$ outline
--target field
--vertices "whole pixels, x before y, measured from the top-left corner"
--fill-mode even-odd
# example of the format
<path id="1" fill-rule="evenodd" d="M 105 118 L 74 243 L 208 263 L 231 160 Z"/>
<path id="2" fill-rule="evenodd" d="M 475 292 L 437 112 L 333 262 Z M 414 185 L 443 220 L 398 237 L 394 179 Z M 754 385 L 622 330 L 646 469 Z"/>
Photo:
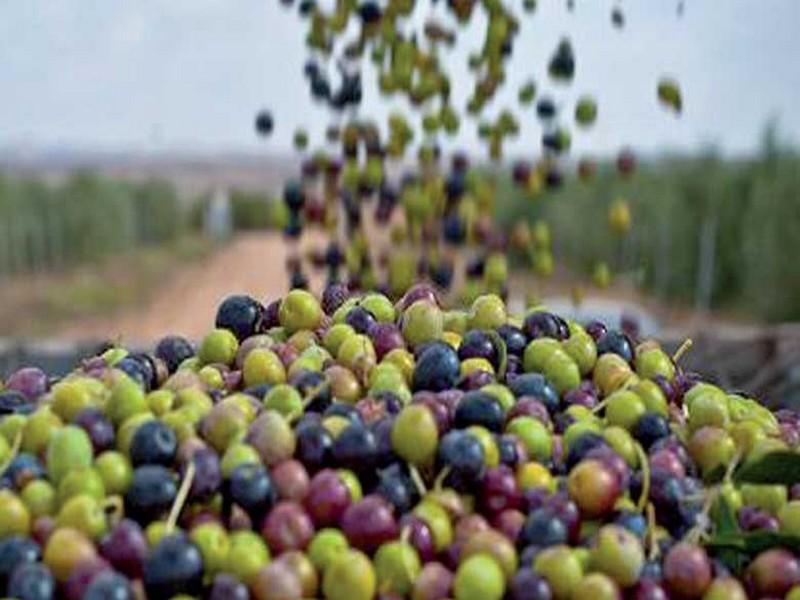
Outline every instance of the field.
<path id="1" fill-rule="evenodd" d="M 583 281 L 589 295 L 599 293 L 588 283 L 592 265 L 600 259 L 609 262 L 617 276 L 615 290 L 634 291 L 639 298 L 684 315 L 712 311 L 728 320 L 757 323 L 789 321 L 800 318 L 800 272 L 795 261 L 800 249 L 800 157 L 768 130 L 759 156 L 729 161 L 711 154 L 695 157 L 665 157 L 642 162 L 634 177 L 620 181 L 611 167 L 601 167 L 598 176 L 589 183 L 573 181 L 560 190 L 530 199 L 500 173 L 495 218 L 507 226 L 518 221 L 546 221 L 551 227 L 559 275 L 554 283 L 534 276 L 525 261 L 518 261 L 515 287 L 525 292 L 568 293 L 569 287 Z M 64 163 L 7 164 L 0 182 L 0 281 L 18 281 L 112 263 L 116 257 L 136 255 L 140 249 L 165 247 L 201 233 L 203 204 L 215 188 L 227 189 L 231 195 L 233 228 L 238 231 L 263 231 L 275 227 L 279 178 L 289 171 L 290 161 L 222 156 L 193 160 L 177 158 L 143 161 L 130 157 L 104 159 L 87 157 Z M 630 205 L 633 223 L 630 235 L 622 241 L 605 226 L 609 203 L 622 198 Z M 107 301 L 98 300 L 91 310 L 116 309 L 113 290 L 106 290 Z M 0 334 L 26 335 L 24 325 L 12 330 L 0 325 Z M 82 296 L 79 284 L 76 294 L 65 293 L 61 304 L 74 304 L 70 298 Z M 122 291 L 120 305 L 131 295 Z M 81 316 L 78 301 L 73 316 Z M 133 286 L 146 292 L 147 284 Z M 276 292 L 285 288 L 276 282 Z"/>
<path id="2" fill-rule="evenodd" d="M 794 261 L 800 250 L 800 158 L 793 152 L 768 142 L 758 158 L 731 161 L 713 157 L 669 158 L 644 163 L 633 177 L 622 182 L 605 168 L 592 183 L 572 182 L 559 191 L 530 199 L 505 179 L 500 179 L 496 218 L 502 223 L 544 219 L 552 227 L 558 266 L 552 278 L 538 278 L 523 260 L 518 260 L 511 282 L 512 302 L 520 304 L 530 297 L 546 298 L 570 311 L 573 288 L 581 286 L 587 298 L 581 309 L 585 314 L 618 315 L 625 305 L 654 321 L 659 333 L 678 345 L 683 338 L 702 336 L 695 356 L 718 374 L 746 388 L 771 391 L 796 386 L 790 367 L 797 336 L 795 329 L 762 329 L 759 324 L 800 319 L 800 271 Z M 74 166 L 10 170 L 0 181 L 0 206 L 15 219 L 2 221 L 13 233 L 0 248 L 3 284 L 0 288 L 0 337 L 23 339 L 47 338 L 72 343 L 124 340 L 144 346 L 171 330 L 196 338 L 202 335 L 219 300 L 233 290 L 274 298 L 286 291 L 285 261 L 290 250 L 275 226 L 277 181 L 288 165 L 279 161 L 221 159 L 195 163 L 185 160 L 101 163 L 75 173 Z M 202 209 L 211 191 L 221 186 L 230 191 L 235 239 L 215 243 L 202 233 Z M 634 226 L 628 239 L 620 242 L 605 225 L 609 203 L 623 197 L 631 204 Z M 609 290 L 599 290 L 588 281 L 592 263 L 600 258 L 610 262 L 617 274 Z M 744 358 L 737 365 L 723 359 L 731 343 Z M 321 244 L 321 238 L 309 233 L 301 244 L 306 248 Z M 70 251 L 63 254 L 55 243 L 71 238 Z M 323 280 L 314 273 L 312 284 L 318 290 Z M 756 377 L 763 361 L 766 374 Z"/>
<path id="3" fill-rule="evenodd" d="M 726 311 L 747 320 L 774 322 L 800 320 L 800 269 L 795 258 L 800 255 L 800 159 L 795 152 L 778 148 L 769 136 L 759 158 L 726 161 L 711 154 L 700 158 L 674 158 L 643 164 L 633 177 L 622 181 L 607 168 L 590 184 L 574 182 L 556 193 L 531 202 L 506 182 L 504 194 L 513 200 L 498 203 L 498 219 L 508 225 L 521 219 L 542 219 L 551 224 L 557 257 L 574 272 L 588 276 L 595 261 L 606 260 L 630 283 L 665 303 L 707 311 Z M 629 201 L 633 220 L 631 234 L 622 241 L 606 227 L 608 205 L 618 197 Z"/>

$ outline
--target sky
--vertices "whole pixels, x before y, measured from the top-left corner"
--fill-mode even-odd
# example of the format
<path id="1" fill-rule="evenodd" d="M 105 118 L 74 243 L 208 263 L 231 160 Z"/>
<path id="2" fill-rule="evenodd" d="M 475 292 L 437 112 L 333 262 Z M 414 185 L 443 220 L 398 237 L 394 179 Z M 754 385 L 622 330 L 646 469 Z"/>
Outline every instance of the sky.
<path id="1" fill-rule="evenodd" d="M 289 152 L 295 127 L 306 127 L 314 140 L 320 140 L 332 114 L 311 102 L 303 75 L 305 22 L 274 0 L 0 0 L 0 146 L 91 150 Z M 676 17 L 676 0 L 624 0 L 627 24 L 622 32 L 610 27 L 611 0 L 575 0 L 575 12 L 566 12 L 564 0 L 540 0 L 536 15 L 522 15 L 520 0 L 513 0 L 522 21 L 505 89 L 486 111 L 491 117 L 507 106 L 518 111 L 522 133 L 509 147 L 510 154 L 536 154 L 542 133 L 532 108 L 518 109 L 515 98 L 520 83 L 531 77 L 569 111 L 576 96 L 589 92 L 599 100 L 599 120 L 591 131 L 574 135 L 576 151 L 604 156 L 628 145 L 645 152 L 694 151 L 713 146 L 728 154 L 745 154 L 756 149 L 766 121 L 775 118 L 785 139 L 800 144 L 800 35 L 800 0 L 686 0 L 683 18 Z M 478 19 L 459 36 L 459 43 L 446 61 L 457 82 L 453 96 L 466 103 L 466 56 L 480 47 L 483 22 Z M 570 88 L 555 86 L 546 77 L 546 64 L 560 37 L 570 36 L 577 55 L 577 74 Z M 680 80 L 686 107 L 680 119 L 661 108 L 654 97 L 657 81 L 666 74 Z M 390 109 L 407 109 L 402 100 L 388 103 L 378 98 L 372 72 L 368 70 L 362 114 L 384 119 Z M 255 136 L 252 117 L 259 108 L 270 108 L 276 123 L 275 134 L 266 141 Z M 456 144 L 478 152 L 476 123 L 467 121 Z M 440 10 L 421 5 L 420 12 Z"/>

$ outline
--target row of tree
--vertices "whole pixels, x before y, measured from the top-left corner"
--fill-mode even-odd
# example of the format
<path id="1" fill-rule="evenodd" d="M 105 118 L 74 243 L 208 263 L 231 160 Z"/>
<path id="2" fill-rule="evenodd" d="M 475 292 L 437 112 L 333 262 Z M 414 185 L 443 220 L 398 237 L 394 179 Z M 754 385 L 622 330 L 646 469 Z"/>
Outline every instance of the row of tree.
<path id="1" fill-rule="evenodd" d="M 711 152 L 696 158 L 667 158 L 643 164 L 632 177 L 621 179 L 612 168 L 602 169 L 593 182 L 573 181 L 560 190 L 533 201 L 508 185 L 503 194 L 512 200 L 498 203 L 499 219 L 510 224 L 519 218 L 544 219 L 551 224 L 557 258 L 576 271 L 589 273 L 597 260 L 607 260 L 615 271 L 632 277 L 646 290 L 667 301 L 684 303 L 700 309 L 730 309 L 768 321 L 800 320 L 800 155 L 776 143 L 774 133 L 767 133 L 761 155 L 752 159 L 724 160 Z M 606 224 L 609 203 L 621 197 L 630 205 L 633 223 L 628 235 L 620 238 Z"/>

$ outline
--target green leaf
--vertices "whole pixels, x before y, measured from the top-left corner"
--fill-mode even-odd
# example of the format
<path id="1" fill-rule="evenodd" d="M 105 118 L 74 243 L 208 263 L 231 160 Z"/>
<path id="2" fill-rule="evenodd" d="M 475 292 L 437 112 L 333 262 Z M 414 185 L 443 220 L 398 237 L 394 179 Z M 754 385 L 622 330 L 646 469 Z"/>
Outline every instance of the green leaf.
<path id="1" fill-rule="evenodd" d="M 502 381 L 505 377 L 507 366 L 507 347 L 505 342 L 496 330 L 489 330 L 487 333 L 491 339 L 498 353 L 498 361 L 497 380 Z"/>
<path id="2" fill-rule="evenodd" d="M 730 504 L 724 495 L 720 494 L 717 498 L 712 509 L 712 513 L 716 535 L 725 535 L 738 534 L 739 530 L 739 526 L 734 512 Z"/>
<path id="3" fill-rule="evenodd" d="M 727 471 L 726 467 L 723 464 L 713 469 L 703 476 L 703 481 L 706 485 L 710 485 L 717 484 L 721 483 Z"/>
<path id="4" fill-rule="evenodd" d="M 765 550 L 775 548 L 784 548 L 800 553 L 800 537 L 766 531 L 755 531 L 746 533 L 715 535 L 705 544 L 707 548 L 714 550 L 737 550 L 752 558 Z"/>
<path id="5" fill-rule="evenodd" d="M 704 543 L 706 547 L 712 549 L 730 549 L 744 551 L 746 545 L 745 538 L 746 534 L 732 535 L 734 534 L 726 534 L 722 535 L 715 535 Z"/>
<path id="6" fill-rule="evenodd" d="M 777 547 L 782 547 L 790 550 L 796 553 L 800 551 L 800 537 L 779 533 L 764 531 L 756 531 L 747 535 L 745 541 L 745 547 L 749 555 L 754 556 L 766 550 Z"/>
<path id="7" fill-rule="evenodd" d="M 733 480 L 738 483 L 792 485 L 800 480 L 800 454 L 786 451 L 780 451 L 767 454 L 756 460 L 744 464 L 733 474 Z"/>
<path id="8" fill-rule="evenodd" d="M 731 573 L 738 574 L 742 571 L 745 566 L 749 561 L 749 556 L 743 551 L 730 548 L 721 548 L 711 552 L 717 559 L 725 565 Z"/>
<path id="9" fill-rule="evenodd" d="M 749 563 L 748 556 L 744 553 L 732 550 L 725 550 L 718 553 L 717 558 L 728 568 L 730 572 L 738 575 L 744 570 L 745 566 Z"/>
<path id="10" fill-rule="evenodd" d="M 715 538 L 723 540 L 730 539 L 738 542 L 741 538 L 738 522 L 731 506 L 726 497 L 720 494 L 714 503 L 711 513 L 714 525 Z M 748 558 L 743 549 L 727 547 L 716 547 L 714 553 L 717 559 L 721 561 L 731 572 L 737 573 L 742 569 Z"/>

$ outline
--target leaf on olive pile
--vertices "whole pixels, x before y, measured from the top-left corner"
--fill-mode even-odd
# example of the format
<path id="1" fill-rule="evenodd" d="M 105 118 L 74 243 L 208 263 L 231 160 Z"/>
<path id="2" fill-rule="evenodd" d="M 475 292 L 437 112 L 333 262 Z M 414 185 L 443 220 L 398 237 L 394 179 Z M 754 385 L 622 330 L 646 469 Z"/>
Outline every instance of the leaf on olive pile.
<path id="1" fill-rule="evenodd" d="M 745 463 L 733 474 L 733 480 L 737 483 L 768 484 L 779 485 L 792 485 L 800 480 L 800 454 L 786 451 L 780 451 L 767 454 L 757 460 Z"/>
<path id="2" fill-rule="evenodd" d="M 746 483 L 753 484 L 782 485 L 792 485 L 800 481 L 800 454 L 787 451 L 779 451 L 769 453 L 757 459 L 746 462 L 736 469 L 732 476 L 732 480 L 738 484 Z M 727 468 L 724 464 L 705 475 L 703 479 L 708 484 L 721 482 L 725 475 Z"/>
<path id="3" fill-rule="evenodd" d="M 492 341 L 492 342 L 498 353 L 498 376 L 500 379 L 504 378 L 507 368 L 507 347 L 505 342 L 497 332 L 498 331 L 490 330 L 487 333 Z"/>

